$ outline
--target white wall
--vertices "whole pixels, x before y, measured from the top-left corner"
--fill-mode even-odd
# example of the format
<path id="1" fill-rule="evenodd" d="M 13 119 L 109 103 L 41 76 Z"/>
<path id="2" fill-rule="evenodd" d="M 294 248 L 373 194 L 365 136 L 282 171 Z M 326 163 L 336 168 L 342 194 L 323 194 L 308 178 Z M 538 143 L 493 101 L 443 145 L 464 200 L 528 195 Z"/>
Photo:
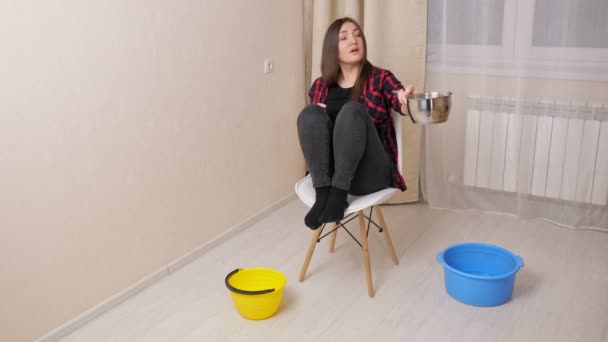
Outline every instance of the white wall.
<path id="1" fill-rule="evenodd" d="M 206 0 L 202 1 L 112 0 L 91 2 L 71 0 L 49 1 L 24 0 L 0 2 L 0 235 L 0 341 L 28 341 L 38 337 L 213 238 L 292 192 L 292 187 L 304 168 L 295 128 L 296 114 L 304 103 L 304 82 L 301 2 L 276 0 L 236 1 Z M 263 75 L 263 58 L 269 54 L 275 58 L 275 73 Z"/>

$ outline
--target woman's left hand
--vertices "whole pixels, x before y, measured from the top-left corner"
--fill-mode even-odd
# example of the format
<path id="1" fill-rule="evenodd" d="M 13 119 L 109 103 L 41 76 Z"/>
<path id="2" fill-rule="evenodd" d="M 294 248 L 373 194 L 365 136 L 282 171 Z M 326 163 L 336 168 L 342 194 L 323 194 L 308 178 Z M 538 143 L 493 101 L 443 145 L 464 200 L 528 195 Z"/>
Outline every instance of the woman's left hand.
<path id="1" fill-rule="evenodd" d="M 415 93 L 415 89 L 412 85 L 408 85 L 405 89 L 398 90 L 397 93 L 399 100 L 399 101 L 401 105 L 405 105 L 407 102 L 407 96 L 411 95 Z"/>

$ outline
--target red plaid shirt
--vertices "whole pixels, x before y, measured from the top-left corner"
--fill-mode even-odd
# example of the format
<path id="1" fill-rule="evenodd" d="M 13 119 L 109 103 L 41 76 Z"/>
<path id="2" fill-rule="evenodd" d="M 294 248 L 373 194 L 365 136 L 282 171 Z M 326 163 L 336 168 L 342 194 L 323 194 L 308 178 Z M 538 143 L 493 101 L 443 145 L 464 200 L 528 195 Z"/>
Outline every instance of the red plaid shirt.
<path id="1" fill-rule="evenodd" d="M 391 162 L 391 167 L 392 179 L 391 186 L 399 189 L 403 191 L 406 190 L 406 184 L 398 169 L 398 158 L 396 136 L 392 118 L 390 114 L 392 109 L 403 115 L 397 95 L 393 93 L 394 90 L 405 89 L 390 71 L 374 67 L 370 76 L 365 84 L 362 95 L 359 100 L 366 108 L 369 114 Z M 311 103 L 324 103 L 328 93 L 328 86 L 322 77 L 318 77 L 313 83 L 309 92 Z"/>

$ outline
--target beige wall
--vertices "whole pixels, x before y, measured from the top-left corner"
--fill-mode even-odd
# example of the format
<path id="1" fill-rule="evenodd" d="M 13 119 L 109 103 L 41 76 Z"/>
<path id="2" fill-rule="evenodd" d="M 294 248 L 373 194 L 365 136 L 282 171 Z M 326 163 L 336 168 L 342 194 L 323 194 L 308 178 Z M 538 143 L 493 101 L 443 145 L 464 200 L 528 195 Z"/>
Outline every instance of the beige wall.
<path id="1" fill-rule="evenodd" d="M 303 102 L 304 83 L 301 2 L 280 0 L 232 1 L 143 1 L 29 1 L 0 2 L 0 272 L 0 342 L 33 340 L 185 254 L 292 192 L 292 187 L 304 168 L 295 131 L 295 117 Z M 263 75 L 263 58 L 269 54 L 275 58 L 275 73 Z"/>

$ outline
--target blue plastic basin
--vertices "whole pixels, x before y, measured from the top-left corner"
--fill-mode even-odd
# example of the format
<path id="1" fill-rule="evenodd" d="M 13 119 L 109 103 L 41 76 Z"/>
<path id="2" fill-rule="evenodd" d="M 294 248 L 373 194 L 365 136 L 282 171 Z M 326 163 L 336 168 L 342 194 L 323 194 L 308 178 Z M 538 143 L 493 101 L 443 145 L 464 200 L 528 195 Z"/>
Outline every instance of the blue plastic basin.
<path id="1" fill-rule="evenodd" d="M 445 287 L 448 294 L 455 299 L 463 303 L 476 306 L 496 306 L 508 302 L 512 297 L 514 283 L 516 274 L 524 264 L 522 258 L 501 247 L 480 243 L 463 243 L 450 246 L 437 255 L 438 262 L 444 266 Z"/>

